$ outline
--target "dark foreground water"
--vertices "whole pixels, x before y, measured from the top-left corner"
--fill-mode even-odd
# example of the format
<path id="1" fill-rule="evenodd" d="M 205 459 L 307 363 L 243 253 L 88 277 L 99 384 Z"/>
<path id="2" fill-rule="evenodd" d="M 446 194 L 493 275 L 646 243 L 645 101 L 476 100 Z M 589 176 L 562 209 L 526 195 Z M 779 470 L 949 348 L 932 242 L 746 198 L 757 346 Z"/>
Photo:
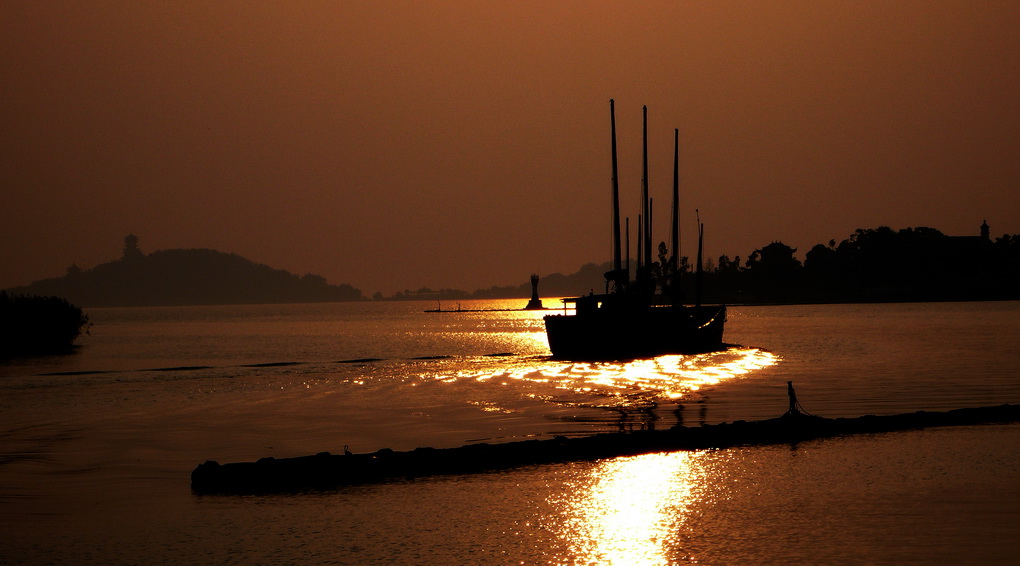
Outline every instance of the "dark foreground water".
<path id="1" fill-rule="evenodd" d="M 672 453 L 339 489 L 335 491 L 258 497 L 195 496 L 189 489 L 190 470 L 207 458 L 224 462 L 350 450 L 360 452 L 507 440 L 779 416 L 786 408 L 786 380 L 793 380 L 805 410 L 828 417 L 894 413 L 1020 402 L 1020 302 L 992 303 L 731 307 L 726 338 L 738 346 L 714 355 L 665 357 L 626 364 L 574 364 L 549 361 L 539 312 L 424 314 L 426 302 L 90 310 L 95 327 L 74 355 L 0 364 L 0 563 L 180 563 L 493 564 L 1014 563 L 1020 547 L 1020 425 L 985 425 L 841 438 L 784 446 Z M 517 303 L 463 302 L 465 309 L 521 305 Z"/>

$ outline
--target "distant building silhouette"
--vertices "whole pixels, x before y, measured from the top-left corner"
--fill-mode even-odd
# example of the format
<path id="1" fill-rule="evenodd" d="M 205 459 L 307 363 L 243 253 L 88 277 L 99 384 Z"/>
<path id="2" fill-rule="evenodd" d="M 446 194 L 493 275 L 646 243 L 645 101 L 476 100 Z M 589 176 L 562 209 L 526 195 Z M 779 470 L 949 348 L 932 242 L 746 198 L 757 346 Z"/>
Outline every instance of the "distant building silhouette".
<path id="1" fill-rule="evenodd" d="M 954 265 L 959 269 L 973 273 L 980 279 L 986 279 L 989 275 L 987 268 L 993 261 L 994 246 L 990 236 L 990 227 L 984 220 L 980 228 L 980 235 L 964 236 L 947 236 L 948 243 L 947 256 L 951 258 Z"/>
<path id="2" fill-rule="evenodd" d="M 990 235 L 990 228 L 986 221 L 983 221 L 979 229 L 979 235 L 963 236 L 948 236 L 950 240 L 958 244 L 967 245 L 983 246 L 992 242 Z"/>
<path id="3" fill-rule="evenodd" d="M 977 262 L 982 262 L 987 260 L 993 243 L 990 236 L 990 228 L 985 220 L 980 227 L 980 235 L 958 236 L 947 236 L 949 247 L 949 252 L 956 260 L 965 264 L 973 264 Z"/>
<path id="4" fill-rule="evenodd" d="M 129 234 L 124 239 L 124 247 L 122 259 L 125 260 L 130 260 L 142 258 L 144 254 L 141 251 L 138 246 L 138 239 L 134 234 Z"/>
<path id="5" fill-rule="evenodd" d="M 761 263 L 771 265 L 786 265 L 798 261 L 794 258 L 794 254 L 798 250 L 780 242 L 776 241 L 754 252 L 758 254 L 758 258 Z"/>

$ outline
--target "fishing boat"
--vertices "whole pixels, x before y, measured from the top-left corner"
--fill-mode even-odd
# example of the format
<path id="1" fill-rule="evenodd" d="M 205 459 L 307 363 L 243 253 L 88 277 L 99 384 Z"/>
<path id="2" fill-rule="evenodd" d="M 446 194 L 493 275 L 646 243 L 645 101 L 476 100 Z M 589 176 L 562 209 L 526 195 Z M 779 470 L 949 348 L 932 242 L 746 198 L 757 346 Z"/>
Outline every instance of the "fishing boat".
<path id="1" fill-rule="evenodd" d="M 697 353 L 724 349 L 723 334 L 726 312 L 726 305 L 702 305 L 700 301 L 704 226 L 698 219 L 698 252 L 694 304 L 685 304 L 681 282 L 682 271 L 679 267 L 679 172 L 678 130 L 674 131 L 674 160 L 671 247 L 668 260 L 652 264 L 651 228 L 652 202 L 648 194 L 647 107 L 643 108 L 643 144 L 642 213 L 638 219 L 638 262 L 635 277 L 631 280 L 629 264 L 629 221 L 627 230 L 628 248 L 627 267 L 621 257 L 621 235 L 615 110 L 611 99 L 613 235 L 613 270 L 606 273 L 606 289 L 604 293 L 562 299 L 564 306 L 564 314 L 551 314 L 544 317 L 549 346 L 554 358 L 576 360 L 614 360 L 647 358 L 665 354 Z M 572 315 L 567 309 L 573 304 Z"/>

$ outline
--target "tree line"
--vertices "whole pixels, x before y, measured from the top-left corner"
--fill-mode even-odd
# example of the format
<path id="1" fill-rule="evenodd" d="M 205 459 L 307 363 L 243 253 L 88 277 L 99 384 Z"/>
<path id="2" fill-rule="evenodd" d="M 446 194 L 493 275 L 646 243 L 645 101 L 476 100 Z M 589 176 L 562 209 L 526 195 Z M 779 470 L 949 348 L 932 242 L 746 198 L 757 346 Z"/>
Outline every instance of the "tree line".
<path id="1" fill-rule="evenodd" d="M 921 227 L 896 230 L 884 226 L 872 229 L 859 229 L 839 243 L 817 244 L 806 253 L 803 263 L 794 256 L 795 249 L 777 241 L 754 251 L 741 266 L 740 257 L 730 260 L 725 254 L 703 274 L 703 300 L 707 302 L 752 303 L 961 301 L 970 300 L 1011 300 L 1020 298 L 1020 235 L 1005 235 L 994 240 L 984 236 L 966 237 L 948 236 L 933 228 Z"/>
<path id="2" fill-rule="evenodd" d="M 777 241 L 755 250 L 744 260 L 726 255 L 705 261 L 701 275 L 700 300 L 706 303 L 806 303 L 1010 300 L 1020 299 L 1020 235 L 1004 235 L 994 240 L 986 236 L 948 236 L 933 228 L 920 227 L 895 230 L 884 226 L 871 229 L 859 229 L 839 243 L 817 244 L 808 251 L 803 262 L 795 257 L 796 249 Z M 539 292 L 544 298 L 606 292 L 605 274 L 613 268 L 611 262 L 585 264 L 577 273 L 542 275 Z M 530 297 L 530 282 L 517 285 L 495 286 L 470 292 L 456 289 L 429 289 L 407 290 L 388 298 L 399 300 L 456 300 Z M 687 303 L 698 301 L 697 268 L 688 257 L 680 257 L 676 269 L 680 272 L 682 292 Z M 669 269 L 663 269 L 668 255 L 665 242 L 658 245 L 659 260 L 649 268 L 660 289 L 667 284 Z M 384 299 L 378 292 L 374 299 Z"/>

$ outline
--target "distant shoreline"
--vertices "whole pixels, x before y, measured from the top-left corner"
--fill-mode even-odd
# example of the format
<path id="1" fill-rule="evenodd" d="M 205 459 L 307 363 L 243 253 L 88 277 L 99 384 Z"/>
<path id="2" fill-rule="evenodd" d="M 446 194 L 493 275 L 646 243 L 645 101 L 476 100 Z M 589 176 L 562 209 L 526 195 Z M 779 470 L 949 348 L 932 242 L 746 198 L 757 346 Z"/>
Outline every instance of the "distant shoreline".
<path id="1" fill-rule="evenodd" d="M 83 305 L 82 309 L 116 309 L 149 308 L 208 307 L 294 305 L 309 305 L 320 304 L 325 305 L 355 303 L 359 304 L 372 303 L 418 302 L 423 303 L 435 303 L 430 299 L 388 299 L 374 300 L 365 298 L 357 301 L 301 301 L 279 302 L 237 303 L 154 304 L 146 305 L 103 305 L 95 306 Z M 724 303 L 732 307 L 791 306 L 830 305 L 861 305 L 906 304 L 979 303 L 1004 302 L 1018 302 L 1018 297 L 1008 299 L 971 299 L 949 300 L 897 300 L 875 301 L 844 301 L 762 302 L 742 302 Z M 511 308 L 485 309 L 423 309 L 422 313 L 438 313 L 445 314 L 489 312 L 510 312 L 534 310 L 536 312 L 549 312 L 562 311 L 563 307 L 558 301 L 565 297 L 544 297 L 543 301 L 556 304 L 539 309 Z M 474 298 L 462 299 L 467 302 L 485 302 L 519 300 L 525 305 L 528 299 L 520 297 L 507 297 L 505 298 Z"/>
<path id="2" fill-rule="evenodd" d="M 949 236 L 929 227 L 859 229 L 842 243 L 817 244 L 806 253 L 803 263 L 793 256 L 797 250 L 777 241 L 754 251 L 746 258 L 722 256 L 708 259 L 702 269 L 680 256 L 675 266 L 666 260 L 665 244 L 661 244 L 662 257 L 648 269 L 657 286 L 678 289 L 683 302 L 732 305 L 855 304 L 911 302 L 959 302 L 1020 300 L 1020 235 L 1006 235 L 992 240 L 987 224 L 982 224 L 979 236 Z M 520 284 L 482 288 L 470 292 L 454 288 L 405 290 L 386 297 L 378 291 L 369 297 L 348 284 L 329 284 L 324 277 L 313 274 L 299 275 L 253 262 L 238 255 L 207 249 L 171 249 L 142 254 L 136 237 L 128 235 L 122 257 L 87 270 L 71 265 L 65 275 L 7 289 L 7 293 L 61 297 L 89 308 L 125 306 L 185 306 L 243 304 L 277 304 L 380 301 L 408 301 L 527 300 L 533 290 L 524 276 Z M 586 263 L 572 274 L 544 274 L 538 287 L 539 296 L 566 297 L 609 291 L 605 274 L 613 270 L 613 262 Z"/>

